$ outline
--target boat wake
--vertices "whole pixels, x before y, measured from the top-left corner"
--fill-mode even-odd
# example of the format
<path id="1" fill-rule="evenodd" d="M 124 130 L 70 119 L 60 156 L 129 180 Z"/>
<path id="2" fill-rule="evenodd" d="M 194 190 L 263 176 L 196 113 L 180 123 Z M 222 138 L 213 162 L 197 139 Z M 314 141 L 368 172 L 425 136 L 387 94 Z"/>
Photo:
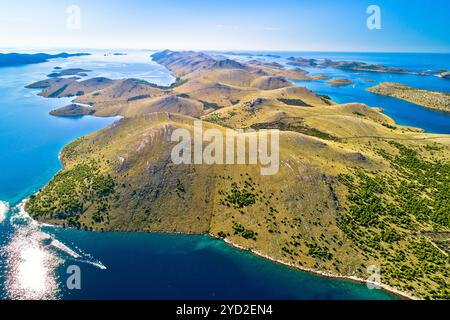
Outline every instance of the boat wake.
<path id="1" fill-rule="evenodd" d="M 81 263 L 89 264 L 102 270 L 106 270 L 107 268 L 101 261 L 97 260 L 90 255 L 84 252 L 80 249 L 76 247 L 73 249 L 67 245 L 56 239 L 53 236 L 51 241 L 50 246 L 69 256 L 74 262 Z"/>

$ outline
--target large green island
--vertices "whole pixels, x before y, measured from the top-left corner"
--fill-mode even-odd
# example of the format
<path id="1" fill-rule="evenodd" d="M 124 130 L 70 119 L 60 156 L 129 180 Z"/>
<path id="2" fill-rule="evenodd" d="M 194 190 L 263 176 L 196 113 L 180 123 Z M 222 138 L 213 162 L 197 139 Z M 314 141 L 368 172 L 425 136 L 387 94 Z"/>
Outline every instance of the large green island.
<path id="1" fill-rule="evenodd" d="M 337 104 L 327 97 L 293 85 L 286 78 L 316 80 L 298 69 L 286 69 L 277 65 L 218 60 L 204 53 L 163 51 L 152 56 L 154 60 L 168 68 L 178 80 L 171 87 L 162 87 L 136 79 L 114 80 L 97 78 L 81 81 L 64 78 L 52 78 L 30 86 L 42 88 L 41 96 L 50 97 L 73 96 L 79 105 L 60 110 L 55 115 L 124 116 L 121 120 L 106 128 L 70 143 L 60 154 L 64 167 L 42 190 L 28 200 L 25 208 L 35 220 L 63 226 L 95 231 L 129 231 L 210 234 L 236 246 L 296 268 L 326 275 L 364 281 L 371 276 L 368 270 L 380 268 L 382 287 L 411 298 L 450 299 L 450 263 L 449 256 L 450 214 L 450 136 L 425 134 L 419 129 L 400 126 L 378 110 L 359 103 Z M 183 128 L 192 132 L 194 120 L 204 119 L 204 127 L 220 130 L 248 128 L 280 130 L 280 171 L 274 175 L 262 177 L 260 165 L 175 165 L 171 160 L 171 151 L 175 144 L 170 138 L 175 129 Z"/>

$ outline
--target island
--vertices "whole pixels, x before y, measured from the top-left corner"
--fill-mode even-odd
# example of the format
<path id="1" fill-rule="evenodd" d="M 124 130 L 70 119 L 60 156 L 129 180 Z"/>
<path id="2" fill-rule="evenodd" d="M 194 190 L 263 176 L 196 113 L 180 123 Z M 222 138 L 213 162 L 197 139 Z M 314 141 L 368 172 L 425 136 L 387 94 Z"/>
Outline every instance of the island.
<path id="1" fill-rule="evenodd" d="M 423 76 L 427 76 L 431 75 L 436 76 L 443 78 L 449 78 L 449 72 L 445 70 L 441 69 L 433 70 L 428 70 L 421 72 L 417 72 L 397 67 L 392 67 L 379 64 L 372 64 L 364 62 L 354 61 L 334 61 L 330 59 L 325 59 L 320 61 L 317 59 L 312 58 L 294 57 L 289 57 L 287 60 L 287 64 L 292 66 L 316 68 L 325 68 L 330 67 L 332 68 L 350 71 L 359 71 L 381 73 L 406 74 L 419 75 Z"/>
<path id="2" fill-rule="evenodd" d="M 450 112 L 450 93 L 443 92 L 418 89 L 404 85 L 400 83 L 384 82 L 378 85 L 367 89 L 369 91 L 378 94 L 392 97 L 410 102 L 427 108 L 445 112 Z"/>
<path id="3" fill-rule="evenodd" d="M 228 55 L 236 56 L 255 57 L 259 57 L 276 58 L 281 58 L 281 56 L 273 54 L 250 53 L 242 52 L 238 52 L 226 51 L 228 52 L 223 52 L 223 54 Z"/>
<path id="4" fill-rule="evenodd" d="M 348 61 L 336 61 L 325 59 L 321 64 L 322 67 L 330 67 L 338 69 L 357 71 L 361 71 L 383 73 L 388 73 L 411 74 L 418 74 L 416 73 L 402 68 L 394 67 L 390 67 L 379 64 L 369 64 L 364 62 Z"/>
<path id="5" fill-rule="evenodd" d="M 350 80 L 345 78 L 335 78 L 330 80 L 326 81 L 334 87 L 346 86 L 354 83 Z"/>
<path id="6" fill-rule="evenodd" d="M 286 60 L 290 61 L 288 63 L 288 65 L 298 66 L 309 67 L 319 67 L 319 64 L 317 60 L 315 59 L 309 59 L 298 57 L 299 58 L 293 57 L 291 57 Z"/>
<path id="7" fill-rule="evenodd" d="M 49 61 L 51 59 L 62 58 L 66 59 L 66 58 L 82 56 L 91 55 L 88 53 L 79 53 L 71 54 L 67 53 L 53 54 L 55 55 L 42 53 L 34 54 L 6 53 L 0 53 L 0 67 L 17 66 L 24 65 L 41 63 Z"/>
<path id="8" fill-rule="evenodd" d="M 166 50 L 152 55 L 153 60 L 169 69 L 176 80 L 171 86 L 163 87 L 137 79 L 110 80 L 94 78 L 79 82 L 61 78 L 51 78 L 30 86 L 42 88 L 41 95 L 51 98 L 70 96 L 80 91 L 74 102 L 89 106 L 92 116 L 122 116 L 121 120 L 97 132 L 78 139 L 67 145 L 61 152 L 62 169 L 46 186 L 27 201 L 25 209 L 35 220 L 65 227 L 94 231 L 126 231 L 207 234 L 239 248 L 292 267 L 326 276 L 365 282 L 374 267 L 379 268 L 383 288 L 409 298 L 450 299 L 449 272 L 450 268 L 448 238 L 450 231 L 450 159 L 450 135 L 425 134 L 420 129 L 400 126 L 379 110 L 360 103 L 338 104 L 327 97 L 285 80 L 291 76 L 309 77 L 299 71 L 261 64 L 219 60 L 203 52 L 177 52 Z M 187 129 L 192 135 L 195 121 L 202 119 L 204 130 L 213 129 L 224 134 L 230 130 L 244 139 L 242 129 L 279 129 L 280 167 L 274 175 L 261 176 L 262 165 L 202 164 L 173 164 L 170 153 L 176 144 L 171 138 L 176 129 Z M 74 106 L 58 111 L 63 114 L 79 114 L 80 108 Z"/>
<path id="9" fill-rule="evenodd" d="M 61 69 L 54 69 L 59 71 L 55 72 L 53 72 L 47 76 L 51 78 L 55 78 L 67 76 L 72 76 L 87 77 L 89 72 L 91 72 L 91 70 L 89 70 L 78 68 L 64 69 L 64 70 L 60 68 Z"/>

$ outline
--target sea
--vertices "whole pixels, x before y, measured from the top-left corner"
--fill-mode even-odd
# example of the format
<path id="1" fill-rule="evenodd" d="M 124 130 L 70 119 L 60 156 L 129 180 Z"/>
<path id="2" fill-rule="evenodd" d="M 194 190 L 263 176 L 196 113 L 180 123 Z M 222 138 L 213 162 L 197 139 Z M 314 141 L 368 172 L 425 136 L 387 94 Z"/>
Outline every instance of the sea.
<path id="1" fill-rule="evenodd" d="M 137 78 L 161 85 L 168 85 L 175 80 L 168 70 L 152 61 L 150 50 L 129 50 L 117 52 L 104 50 L 80 50 L 71 52 L 90 52 L 90 56 L 55 59 L 44 63 L 15 67 L 0 68 L 0 178 L 0 299 L 157 299 L 205 299 L 322 300 L 390 300 L 399 298 L 386 291 L 368 288 L 365 284 L 329 278 L 293 269 L 234 248 L 221 241 L 202 235 L 187 235 L 135 233 L 96 233 L 58 228 L 33 221 L 23 209 L 23 201 L 41 189 L 61 168 L 58 155 L 63 146 L 77 138 L 110 125 L 120 118 L 97 118 L 93 117 L 59 118 L 50 116 L 48 112 L 71 102 L 70 98 L 48 99 L 37 96 L 38 90 L 25 89 L 26 85 L 43 79 L 56 68 L 87 68 L 89 77 L 102 76 L 114 79 Z M 340 103 L 361 102 L 373 107 L 379 107 L 399 124 L 422 128 L 429 133 L 450 133 L 450 115 L 387 97 L 379 96 L 366 91 L 367 87 L 383 81 L 394 81 L 420 88 L 450 92 L 450 81 L 432 76 L 400 75 L 352 72 L 328 68 L 307 70 L 311 73 L 350 78 L 355 85 L 337 88 L 332 87 L 324 81 L 294 82 L 300 86 L 305 86 L 318 93 L 328 95 Z M 419 71 L 438 69 L 450 70 L 450 54 L 283 52 L 250 52 L 237 55 L 227 53 L 228 57 L 241 60 L 258 58 L 286 64 L 289 56 L 338 60 L 353 60 L 399 67 Z M 73 289 L 68 282 L 73 281 L 71 270 L 79 270 L 80 288 Z M 367 83 L 364 78 L 370 78 L 375 82 Z M 1 51 L 25 51 L 10 49 Z"/>

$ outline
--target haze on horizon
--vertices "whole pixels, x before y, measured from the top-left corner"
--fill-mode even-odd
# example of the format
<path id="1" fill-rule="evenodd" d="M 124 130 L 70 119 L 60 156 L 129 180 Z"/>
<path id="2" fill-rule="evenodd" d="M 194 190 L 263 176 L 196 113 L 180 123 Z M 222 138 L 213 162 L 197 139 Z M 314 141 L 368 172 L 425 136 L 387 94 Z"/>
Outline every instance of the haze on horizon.
<path id="1" fill-rule="evenodd" d="M 158 0 L 143 1 L 135 0 L 69 0 L 20 0 L 0 0 L 0 47 L 28 49 L 53 48 L 145 49 L 206 50 L 313 51 L 416 52 L 450 52 L 450 36 L 447 23 L 450 4 L 447 0 L 429 0 L 424 7 L 421 0 L 371 0 L 321 0 L 317 1 L 303 0 L 286 0 L 274 1 L 258 0 L 238 1 L 174 0 L 170 1 Z M 367 26 L 367 8 L 374 4 L 381 8 L 381 29 L 370 30 Z M 80 28 L 68 28 L 71 13 L 67 9 L 74 5 L 80 9 Z"/>

